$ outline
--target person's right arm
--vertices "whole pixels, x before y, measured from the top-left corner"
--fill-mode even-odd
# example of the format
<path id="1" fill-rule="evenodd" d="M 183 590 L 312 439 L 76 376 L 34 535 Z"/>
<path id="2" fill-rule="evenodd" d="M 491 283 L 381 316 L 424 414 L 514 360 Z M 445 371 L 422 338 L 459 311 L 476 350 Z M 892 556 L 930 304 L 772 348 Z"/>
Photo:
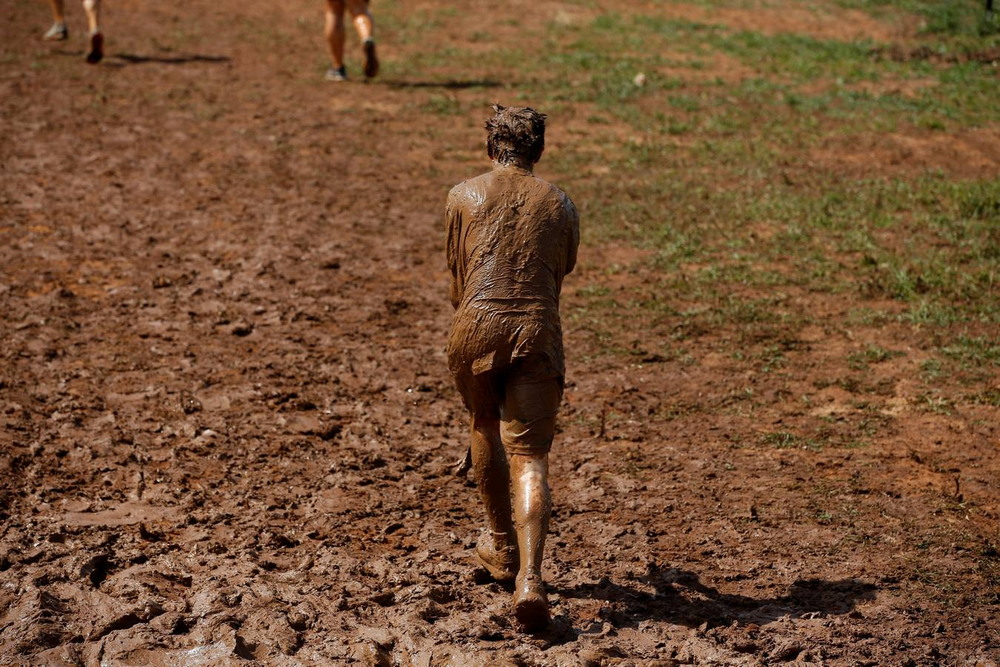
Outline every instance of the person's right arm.
<path id="1" fill-rule="evenodd" d="M 449 193 L 446 205 L 445 218 L 447 232 L 446 251 L 448 266 L 451 274 L 450 299 L 453 308 L 457 308 L 460 303 L 463 289 L 461 264 L 462 258 L 461 240 L 462 236 L 462 219 L 461 208 L 458 204 L 455 189 Z"/>

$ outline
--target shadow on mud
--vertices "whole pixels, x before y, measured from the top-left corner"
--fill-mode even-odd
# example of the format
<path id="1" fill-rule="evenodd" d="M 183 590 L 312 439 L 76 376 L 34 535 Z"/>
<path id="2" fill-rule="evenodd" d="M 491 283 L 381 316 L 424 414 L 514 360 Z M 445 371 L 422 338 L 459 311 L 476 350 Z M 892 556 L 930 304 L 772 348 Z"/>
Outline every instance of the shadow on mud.
<path id="1" fill-rule="evenodd" d="M 459 90 L 475 88 L 494 88 L 503 85 L 498 81 L 491 80 L 445 81 L 438 82 L 424 81 L 400 81 L 385 81 L 384 85 L 393 88 L 439 88 L 449 90 Z"/>
<path id="2" fill-rule="evenodd" d="M 128 65 L 147 64 L 177 64 L 206 63 L 215 64 L 231 62 L 231 58 L 227 56 L 220 56 L 193 54 L 182 54 L 170 56 L 155 56 L 116 52 L 107 56 L 96 66 L 103 67 L 121 68 Z M 54 55 L 77 58 L 82 58 L 83 51 L 64 48 L 58 48 L 51 51 Z"/>
<path id="3" fill-rule="evenodd" d="M 694 627 L 707 623 L 710 628 L 734 623 L 764 625 L 782 617 L 800 618 L 811 615 L 844 614 L 851 612 L 859 602 L 874 599 L 876 588 L 873 584 L 854 580 L 827 581 L 816 579 L 799 580 L 792 584 L 790 591 L 782 597 L 762 599 L 723 593 L 700 582 L 696 574 L 684 570 L 651 568 L 647 574 L 637 578 L 643 585 L 641 590 L 617 584 L 605 578 L 595 584 L 586 584 L 564 589 L 553 587 L 552 591 L 569 598 L 601 599 L 612 603 L 600 612 L 601 618 L 617 628 L 638 626 L 642 621 L 654 620 Z M 647 592 L 650 586 L 656 593 Z"/>
<path id="4" fill-rule="evenodd" d="M 124 53 L 116 53 L 108 58 L 110 60 L 116 60 L 123 61 L 128 64 L 145 64 L 149 63 L 164 64 L 216 63 L 223 63 L 230 62 L 231 58 L 227 56 L 216 56 L 192 54 L 188 55 L 164 56 L 148 56 L 136 54 Z"/>

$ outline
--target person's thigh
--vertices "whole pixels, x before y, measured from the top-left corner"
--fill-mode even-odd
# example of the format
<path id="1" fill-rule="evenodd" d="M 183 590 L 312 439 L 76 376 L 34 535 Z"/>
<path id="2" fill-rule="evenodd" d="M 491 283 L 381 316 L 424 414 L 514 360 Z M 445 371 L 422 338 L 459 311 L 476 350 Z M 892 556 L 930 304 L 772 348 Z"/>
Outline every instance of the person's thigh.
<path id="1" fill-rule="evenodd" d="M 352 16 L 356 16 L 366 14 L 368 11 L 368 2 L 365 0 L 346 0 L 347 6 Z"/>
<path id="2" fill-rule="evenodd" d="M 548 453 L 554 436 L 557 412 L 562 397 L 563 381 L 544 359 L 528 359 L 518 364 L 507 377 L 501 412 L 501 439 L 508 454 L 539 456 Z"/>
<path id="3" fill-rule="evenodd" d="M 495 422 L 499 419 L 500 401 L 496 384 L 496 379 L 490 374 L 473 375 L 469 370 L 457 374 L 455 381 L 464 403 L 475 423 Z"/>

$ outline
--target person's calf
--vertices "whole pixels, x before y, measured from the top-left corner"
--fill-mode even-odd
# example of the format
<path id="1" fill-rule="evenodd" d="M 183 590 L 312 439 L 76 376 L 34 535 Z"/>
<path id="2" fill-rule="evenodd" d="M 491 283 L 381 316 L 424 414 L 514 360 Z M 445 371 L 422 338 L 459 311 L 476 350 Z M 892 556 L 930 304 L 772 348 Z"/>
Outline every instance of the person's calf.
<path id="1" fill-rule="evenodd" d="M 540 576 L 545 541 L 548 530 L 551 511 L 551 499 L 547 479 L 548 465 L 547 456 L 532 456 L 516 454 L 510 458 L 510 475 L 512 483 L 514 523 L 519 546 L 521 575 L 533 574 Z"/>

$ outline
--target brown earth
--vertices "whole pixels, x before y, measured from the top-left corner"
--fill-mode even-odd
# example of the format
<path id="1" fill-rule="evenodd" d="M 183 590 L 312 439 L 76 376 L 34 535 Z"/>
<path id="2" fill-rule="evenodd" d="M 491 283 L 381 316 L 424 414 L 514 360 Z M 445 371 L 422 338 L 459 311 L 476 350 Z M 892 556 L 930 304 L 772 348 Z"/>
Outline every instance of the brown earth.
<path id="1" fill-rule="evenodd" d="M 1000 645 L 1000 507 L 996 378 L 952 373 L 929 388 L 920 372 L 938 341 L 910 325 L 853 326 L 849 315 L 860 305 L 892 311 L 899 304 L 837 293 L 732 294 L 734 299 L 767 299 L 776 316 L 737 328 L 693 330 L 669 315 L 598 329 L 570 315 L 566 319 L 569 384 L 553 461 L 554 518 L 546 574 L 553 601 L 554 626 L 536 637 L 519 634 L 507 619 L 508 593 L 475 568 L 471 549 L 482 518 L 473 488 L 450 469 L 465 447 L 464 416 L 442 354 L 450 316 L 443 252 L 442 206 L 448 186 L 486 169 L 480 128 L 490 103 L 515 96 L 492 75 L 455 65 L 450 85 L 398 78 L 392 67 L 423 46 L 383 32 L 384 74 L 373 85 L 323 83 L 319 2 L 117 2 L 107 9 L 108 58 L 96 68 L 83 65 L 80 7 L 69 2 L 71 42 L 53 45 L 38 41 L 48 19 L 43 3 L 15 0 L 0 22 L 0 176 L 0 664 L 216 665 L 233 664 L 669 664 L 995 665 Z M 976 152 L 976 169 L 998 168 L 996 129 L 949 142 L 893 135 L 864 146 L 824 146 L 817 159 L 834 169 L 913 150 L 924 168 L 948 168 L 963 145 Z M 587 285 L 607 284 L 613 294 L 657 285 L 641 252 L 586 242 L 586 192 L 572 193 L 584 213 L 580 269 L 567 280 L 564 312 L 579 312 Z M 477 0 L 441 29 L 443 42 L 493 25 L 497 4 Z M 833 29 L 800 5 L 795 14 L 748 13 L 756 30 L 796 30 L 796 15 L 821 36 Z M 569 22 L 588 15 L 573 6 L 516 0 L 501 11 Z M 477 111 L 455 118 L 421 114 L 429 95 L 457 98 Z M 553 117 L 549 151 L 570 150 L 571 109 Z M 871 345 L 892 352 L 865 365 L 848 362 Z M 660 342 L 682 334 L 686 354 L 666 355 Z M 405 11 L 433 11 L 447 3 L 422 0 Z M 808 324 L 783 324 L 782 314 L 804 314 Z M 705 13 L 681 4 L 679 16 Z"/>

